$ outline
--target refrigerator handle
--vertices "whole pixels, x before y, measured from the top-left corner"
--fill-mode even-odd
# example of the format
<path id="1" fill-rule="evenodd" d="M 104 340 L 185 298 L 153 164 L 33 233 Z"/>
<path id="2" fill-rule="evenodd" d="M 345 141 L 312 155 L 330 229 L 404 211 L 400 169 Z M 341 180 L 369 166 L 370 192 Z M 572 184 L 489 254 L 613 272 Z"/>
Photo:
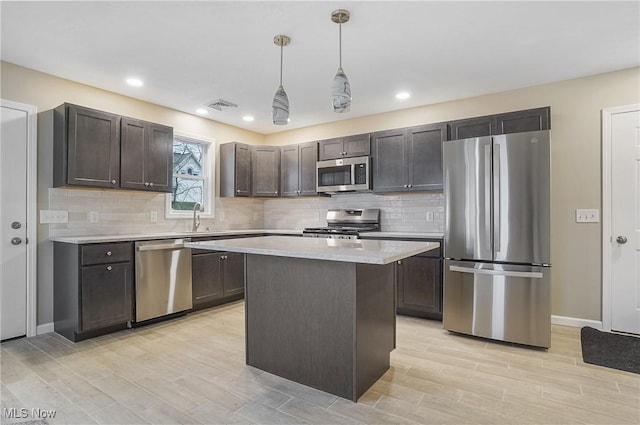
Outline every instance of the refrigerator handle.
<path id="1" fill-rule="evenodd" d="M 494 189 L 493 193 L 494 211 L 494 221 L 493 225 L 494 243 L 494 258 L 501 249 L 500 244 L 501 235 L 500 229 L 502 221 L 501 212 L 501 186 L 500 163 L 501 159 L 500 154 L 501 147 L 499 143 L 496 142 L 493 150 L 493 167 Z"/>
<path id="2" fill-rule="evenodd" d="M 485 229 L 489 229 L 489 235 L 493 235 L 493 225 L 491 211 L 491 144 L 487 144 L 484 149 L 485 161 L 485 169 L 484 174 L 485 176 L 484 189 L 485 187 L 484 202 Z M 491 237 L 486 237 L 487 245 L 488 252 L 492 252 Z"/>
<path id="3" fill-rule="evenodd" d="M 509 271 L 497 270 L 479 269 L 467 267 L 453 266 L 453 265 L 449 267 L 450 271 L 474 274 L 515 277 L 535 278 L 539 279 L 543 278 L 543 273 L 539 272 L 529 272 Z"/>

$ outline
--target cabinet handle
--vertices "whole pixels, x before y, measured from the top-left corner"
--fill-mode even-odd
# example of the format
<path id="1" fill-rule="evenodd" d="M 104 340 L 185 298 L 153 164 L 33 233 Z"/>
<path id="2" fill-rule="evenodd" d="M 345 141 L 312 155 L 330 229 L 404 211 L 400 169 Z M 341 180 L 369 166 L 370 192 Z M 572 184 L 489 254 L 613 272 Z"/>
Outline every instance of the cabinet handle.
<path id="1" fill-rule="evenodd" d="M 240 190 L 239 189 L 235 192 L 240 193 Z"/>
<path id="2" fill-rule="evenodd" d="M 414 185 L 410 184 L 409 183 L 408 188 L 410 188 Z"/>
<path id="3" fill-rule="evenodd" d="M 112 255 L 112 251 L 107 251 L 106 254 L 107 256 L 111 256 Z"/>
<path id="4" fill-rule="evenodd" d="M 149 182 L 145 182 L 144 185 L 148 187 L 149 186 Z"/>
<path id="5" fill-rule="evenodd" d="M 275 191 L 274 194 L 278 194 L 278 191 Z"/>
<path id="6" fill-rule="evenodd" d="M 111 180 L 111 184 L 114 185 L 118 182 L 114 179 L 115 180 Z"/>
<path id="7" fill-rule="evenodd" d="M 153 181 L 152 183 L 151 181 L 149 184 L 150 187 L 153 187 L 154 185 Z"/>
<path id="8" fill-rule="evenodd" d="M 402 264 L 402 262 L 403 261 L 399 260 L 398 259 L 397 264 Z"/>
<path id="9" fill-rule="evenodd" d="M 108 271 L 111 271 L 112 270 L 112 266 L 110 265 L 106 267 L 107 272 Z"/>
<path id="10" fill-rule="evenodd" d="M 404 187 L 406 188 L 409 186 L 406 184 L 404 184 Z"/>

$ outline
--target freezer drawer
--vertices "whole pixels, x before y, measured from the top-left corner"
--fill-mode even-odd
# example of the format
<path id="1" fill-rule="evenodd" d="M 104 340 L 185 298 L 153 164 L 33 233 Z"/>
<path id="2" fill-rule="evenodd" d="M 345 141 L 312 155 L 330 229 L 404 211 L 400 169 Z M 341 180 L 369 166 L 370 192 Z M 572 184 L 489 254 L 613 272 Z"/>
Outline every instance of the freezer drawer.
<path id="1" fill-rule="evenodd" d="M 443 328 L 451 331 L 498 340 L 548 348 L 550 344 L 551 325 L 550 320 L 550 268 L 546 267 L 511 265 L 444 260 Z"/>

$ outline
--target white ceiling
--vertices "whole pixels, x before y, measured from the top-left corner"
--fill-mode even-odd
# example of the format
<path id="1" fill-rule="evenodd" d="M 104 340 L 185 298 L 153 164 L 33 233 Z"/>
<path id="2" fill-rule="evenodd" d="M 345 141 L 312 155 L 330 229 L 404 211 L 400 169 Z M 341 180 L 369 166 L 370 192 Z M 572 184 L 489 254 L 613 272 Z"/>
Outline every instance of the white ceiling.
<path id="1" fill-rule="evenodd" d="M 240 106 L 223 112 L 210 109 L 208 118 L 265 134 L 416 106 L 435 103 L 611 71 L 640 66 L 640 2 L 461 2 L 303 1 L 116 2 L 1 2 L 1 54 L 2 60 L 189 113 L 220 97 Z M 330 100 L 331 83 L 338 66 L 338 25 L 330 20 L 331 11 L 342 7 L 351 11 L 351 20 L 343 26 L 343 67 L 352 85 L 352 111 L 343 115 L 332 112 Z M 272 38 L 279 33 L 292 37 L 291 45 L 284 48 L 284 85 L 291 103 L 291 123 L 285 127 L 271 123 L 271 102 L 278 86 L 280 53 Z M 129 75 L 144 79 L 144 87 L 134 89 L 124 83 Z M 398 102 L 394 96 L 400 90 L 411 91 L 411 99 Z M 255 115 L 255 122 L 245 123 L 241 116 Z"/>

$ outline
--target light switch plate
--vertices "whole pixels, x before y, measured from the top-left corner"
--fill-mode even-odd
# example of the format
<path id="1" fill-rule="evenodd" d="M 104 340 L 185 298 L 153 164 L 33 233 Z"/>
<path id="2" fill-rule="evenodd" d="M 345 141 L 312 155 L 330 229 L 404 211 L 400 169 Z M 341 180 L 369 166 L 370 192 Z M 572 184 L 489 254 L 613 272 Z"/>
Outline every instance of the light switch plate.
<path id="1" fill-rule="evenodd" d="M 58 210 L 40 210 L 40 223 L 43 224 L 66 223 L 68 223 L 68 211 Z"/>
<path id="2" fill-rule="evenodd" d="M 576 223 L 599 223 L 599 209 L 576 209 Z"/>

